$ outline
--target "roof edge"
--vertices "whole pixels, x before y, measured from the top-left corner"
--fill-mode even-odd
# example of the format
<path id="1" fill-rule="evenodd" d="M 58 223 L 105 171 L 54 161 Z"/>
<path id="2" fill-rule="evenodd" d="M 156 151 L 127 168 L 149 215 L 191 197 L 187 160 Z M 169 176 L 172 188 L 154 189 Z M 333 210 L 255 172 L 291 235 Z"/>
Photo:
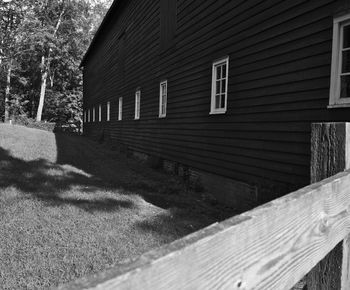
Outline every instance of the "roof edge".
<path id="1" fill-rule="evenodd" d="M 104 28 L 105 27 L 108 20 L 111 19 L 112 11 L 114 11 L 120 3 L 122 1 L 118 0 L 114 0 L 107 12 L 105 16 L 95 34 L 84 56 L 79 66 L 80 68 L 84 67 L 85 64 L 88 57 L 95 45 L 98 37 L 101 33 L 101 32 Z"/>

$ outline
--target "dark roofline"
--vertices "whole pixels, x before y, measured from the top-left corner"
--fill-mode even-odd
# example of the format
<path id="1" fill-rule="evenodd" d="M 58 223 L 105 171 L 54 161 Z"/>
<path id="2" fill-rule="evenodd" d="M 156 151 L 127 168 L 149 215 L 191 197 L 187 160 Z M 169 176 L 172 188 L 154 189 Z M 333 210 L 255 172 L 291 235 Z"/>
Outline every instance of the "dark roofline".
<path id="1" fill-rule="evenodd" d="M 84 56 L 80 64 L 80 67 L 83 67 L 89 55 L 93 49 L 96 43 L 97 39 L 106 25 L 107 21 L 111 19 L 112 11 L 114 11 L 122 1 L 120 0 L 114 0 L 112 4 L 106 14 L 103 20 L 95 34 Z"/>

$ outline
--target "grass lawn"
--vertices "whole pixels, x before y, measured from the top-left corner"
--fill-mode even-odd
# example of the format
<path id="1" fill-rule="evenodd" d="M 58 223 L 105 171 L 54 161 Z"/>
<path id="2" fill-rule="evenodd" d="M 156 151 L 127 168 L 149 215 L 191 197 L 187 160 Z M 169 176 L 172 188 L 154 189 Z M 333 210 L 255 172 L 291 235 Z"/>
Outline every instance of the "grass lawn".
<path id="1" fill-rule="evenodd" d="M 138 256 L 147 251 L 179 238 L 233 214 L 228 210 L 211 205 L 204 195 L 188 191 L 178 179 L 152 170 L 136 161 L 130 160 L 86 138 L 56 134 L 18 126 L 0 125 L 0 289 L 38 289 L 47 288 L 71 281 L 83 276 L 95 273 Z"/>

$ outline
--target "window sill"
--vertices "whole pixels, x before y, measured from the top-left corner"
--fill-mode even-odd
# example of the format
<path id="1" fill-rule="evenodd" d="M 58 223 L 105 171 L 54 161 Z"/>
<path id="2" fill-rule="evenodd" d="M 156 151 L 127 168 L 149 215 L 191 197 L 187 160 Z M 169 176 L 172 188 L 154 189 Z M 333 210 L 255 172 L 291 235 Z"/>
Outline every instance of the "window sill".
<path id="1" fill-rule="evenodd" d="M 160 119 L 165 119 L 166 117 L 166 115 L 162 116 L 157 117 Z"/>
<path id="2" fill-rule="evenodd" d="M 223 115 L 221 114 L 226 114 L 226 110 L 224 111 L 212 111 L 208 114 L 211 115 L 221 115 L 219 114 Z"/>
<path id="3" fill-rule="evenodd" d="M 350 108 L 350 102 L 346 104 L 336 104 L 328 105 L 327 108 L 329 109 L 333 109 L 346 108 Z"/>

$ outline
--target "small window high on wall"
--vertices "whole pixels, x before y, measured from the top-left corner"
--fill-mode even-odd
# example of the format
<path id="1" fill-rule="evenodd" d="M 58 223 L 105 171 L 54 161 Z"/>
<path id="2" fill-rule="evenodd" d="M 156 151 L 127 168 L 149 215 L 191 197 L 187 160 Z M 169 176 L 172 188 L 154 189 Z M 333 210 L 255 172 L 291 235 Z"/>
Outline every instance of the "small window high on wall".
<path id="1" fill-rule="evenodd" d="M 166 117 L 167 103 L 167 81 L 164 81 L 160 83 L 160 88 L 159 105 L 159 118 L 164 118 Z"/>
<path id="2" fill-rule="evenodd" d="M 99 118 L 98 119 L 100 123 L 102 120 L 102 108 L 100 104 L 99 107 L 99 111 L 98 109 L 99 113 Z"/>
<path id="3" fill-rule="evenodd" d="M 174 45 L 175 41 L 176 30 L 177 24 L 177 0 L 160 0 L 160 52 L 164 51 L 170 48 Z"/>
<path id="4" fill-rule="evenodd" d="M 141 96 L 141 92 L 139 89 L 137 92 L 136 90 L 135 97 L 135 120 L 139 120 L 140 118 L 140 106 Z"/>
<path id="5" fill-rule="evenodd" d="M 330 96 L 330 107 L 341 107 L 350 106 L 350 14 L 344 16 L 335 18 L 334 20 L 333 33 L 332 63 L 331 77 Z"/>
<path id="6" fill-rule="evenodd" d="M 212 88 L 211 103 L 211 107 L 210 114 L 222 114 L 226 113 L 227 107 L 228 84 L 229 62 L 229 57 L 227 57 L 213 63 L 212 70 Z"/>
<path id="7" fill-rule="evenodd" d="M 118 117 L 118 121 L 121 121 L 122 119 L 123 102 L 123 98 L 121 96 L 119 99 L 119 104 Z"/>
<path id="8" fill-rule="evenodd" d="M 107 109 L 106 107 L 107 111 L 106 109 L 107 114 L 106 119 L 108 121 L 110 121 L 110 102 L 107 102 Z"/>
<path id="9" fill-rule="evenodd" d="M 95 107 L 93 107 L 93 114 L 92 121 L 95 122 Z"/>

